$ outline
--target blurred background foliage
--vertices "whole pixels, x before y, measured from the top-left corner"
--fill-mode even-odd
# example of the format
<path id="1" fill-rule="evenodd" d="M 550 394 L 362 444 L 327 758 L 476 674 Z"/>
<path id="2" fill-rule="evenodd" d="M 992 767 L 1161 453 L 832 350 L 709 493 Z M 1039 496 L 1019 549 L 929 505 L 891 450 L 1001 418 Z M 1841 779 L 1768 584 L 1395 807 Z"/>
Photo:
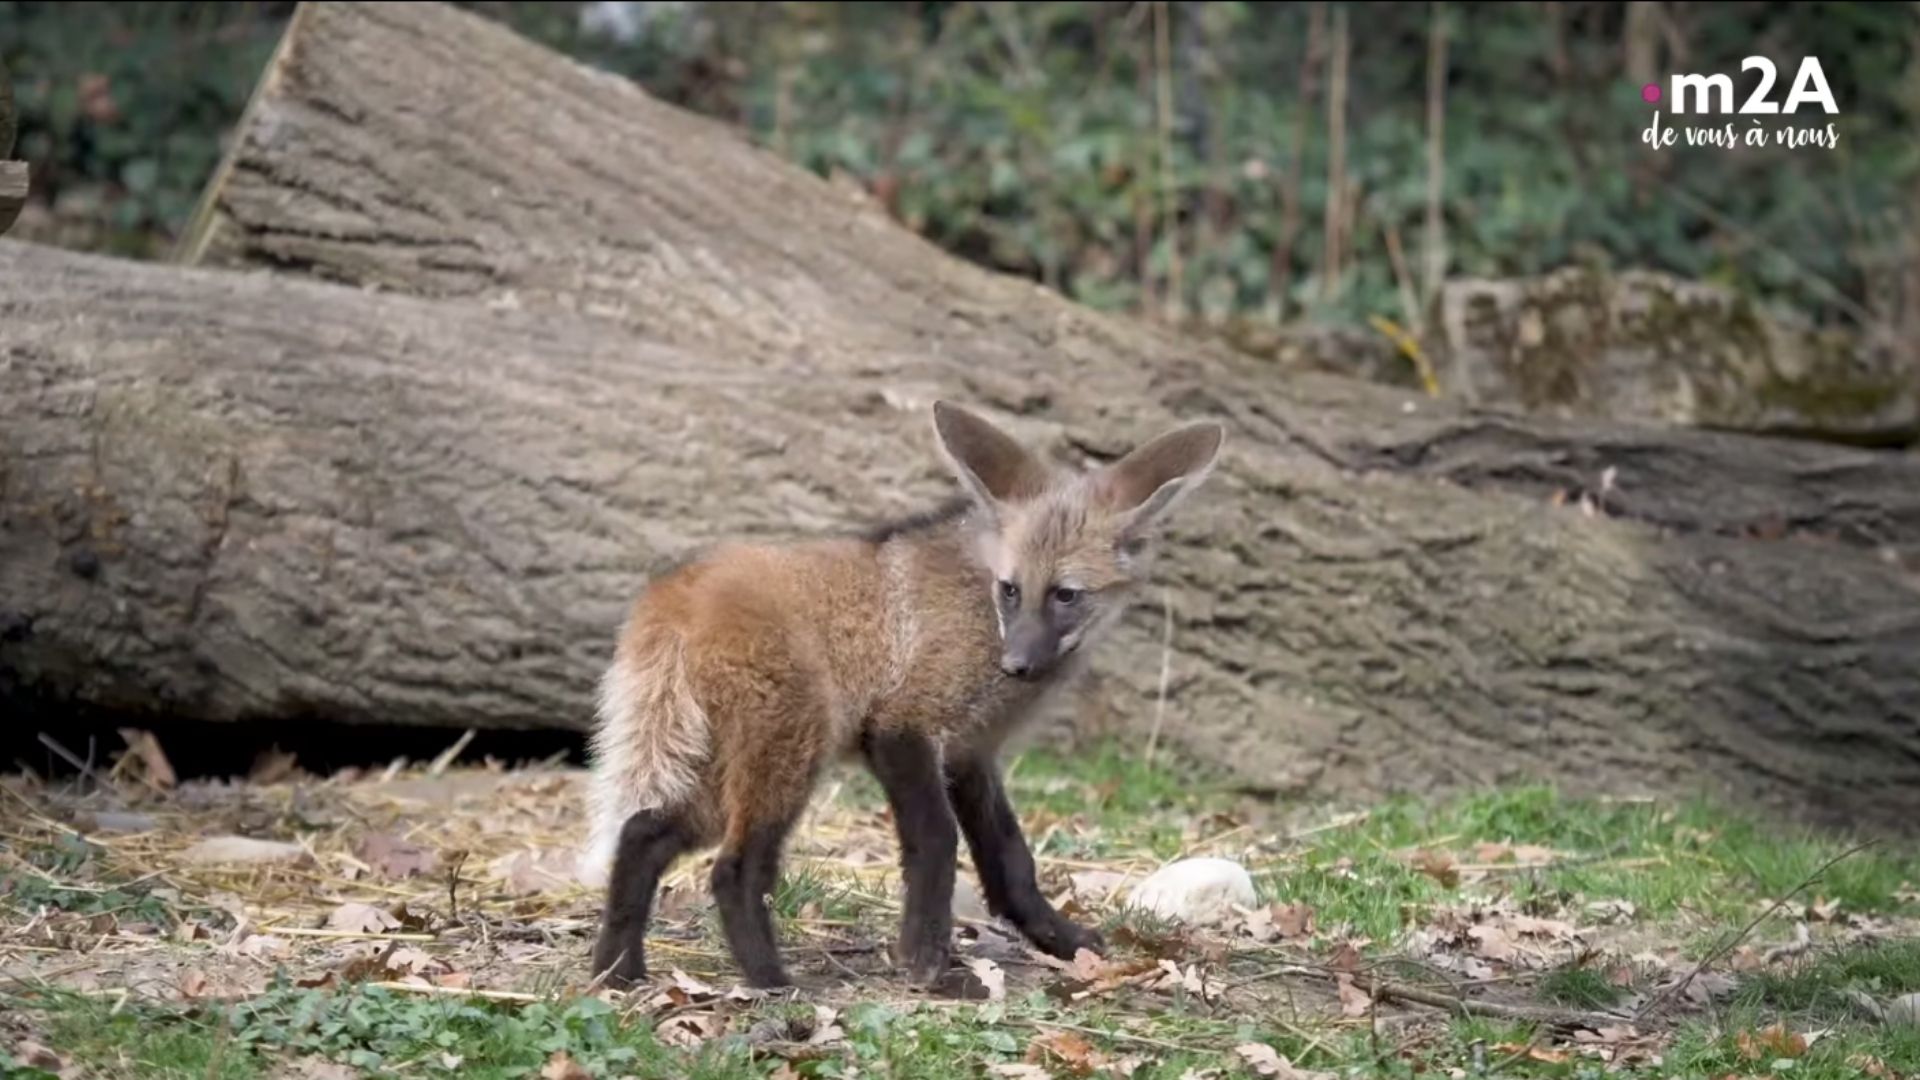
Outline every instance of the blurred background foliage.
<path id="1" fill-rule="evenodd" d="M 634 78 L 660 97 L 740 125 L 763 144 L 821 173 L 852 177 L 933 242 L 983 264 L 1043 281 L 1091 305 L 1208 321 L 1409 317 L 1443 276 L 1531 275 L 1573 262 L 1658 269 L 1726 284 L 1825 321 L 1863 322 L 1899 303 L 1920 213 L 1920 4 L 1610 3 L 1570 1 L 1505 4 L 985 3 L 472 3 L 464 4 L 584 61 Z M 0 3 L 0 54 L 18 91 L 21 157 L 33 163 L 40 212 L 20 230 L 69 245 L 157 255 L 184 222 L 293 6 L 286 3 Z M 1742 56 L 1774 58 L 1782 98 L 1802 55 L 1818 56 L 1840 105 L 1838 150 L 1647 149 L 1639 138 L 1653 114 L 1638 89 L 1675 71 L 1739 73 Z M 1430 193 L 1428 162 L 1438 156 L 1445 182 Z M 1797 126 L 1822 127 L 1830 118 L 1816 109 Z"/>

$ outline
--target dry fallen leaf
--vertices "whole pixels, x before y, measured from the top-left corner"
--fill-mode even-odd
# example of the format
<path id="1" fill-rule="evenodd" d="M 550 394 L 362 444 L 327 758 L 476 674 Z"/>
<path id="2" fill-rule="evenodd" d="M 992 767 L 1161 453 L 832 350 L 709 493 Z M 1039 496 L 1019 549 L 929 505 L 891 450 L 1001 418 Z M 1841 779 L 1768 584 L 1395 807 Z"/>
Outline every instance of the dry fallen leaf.
<path id="1" fill-rule="evenodd" d="M 1412 856 L 1411 863 L 1414 869 L 1432 878 L 1444 887 L 1451 888 L 1459 885 L 1459 873 L 1453 857 L 1445 852 L 1422 850 Z"/>
<path id="2" fill-rule="evenodd" d="M 1586 911 L 1601 922 L 1611 924 L 1631 922 L 1637 913 L 1637 907 L 1630 901 L 1622 899 L 1591 900 L 1586 906 Z"/>
<path id="3" fill-rule="evenodd" d="M 1260 1043 L 1244 1043 L 1235 1047 L 1235 1051 L 1259 1077 L 1273 1077 L 1277 1080 L 1335 1080 L 1336 1073 L 1300 1069 L 1268 1045 Z"/>
<path id="4" fill-rule="evenodd" d="M 1041 1066 L 1025 1062 L 1001 1062 L 988 1065 L 988 1072 L 994 1076 L 1012 1078 L 1012 1080 L 1052 1080 L 1051 1074 Z"/>
<path id="5" fill-rule="evenodd" d="M 814 1005 L 814 1028 L 806 1041 L 810 1046 L 828 1046 L 842 1042 L 845 1038 L 845 1030 L 837 1023 L 838 1013 L 834 1008 L 822 1005 Z"/>
<path id="6" fill-rule="evenodd" d="M 63 1072 L 67 1066 L 65 1059 L 52 1049 L 31 1040 L 23 1040 L 16 1045 L 12 1055 L 18 1062 L 28 1067 L 57 1075 Z"/>
<path id="7" fill-rule="evenodd" d="M 395 950 L 388 956 L 387 963 L 390 970 L 416 975 L 435 974 L 446 970 L 445 962 L 417 948 L 409 947 L 402 947 Z"/>
<path id="8" fill-rule="evenodd" d="M 1568 1061 L 1570 1057 L 1569 1053 L 1531 1044 L 1503 1043 L 1492 1046 L 1494 1052 L 1547 1064 L 1562 1064 Z"/>
<path id="9" fill-rule="evenodd" d="M 1484 957 L 1497 961 L 1511 961 L 1515 955 L 1515 947 L 1505 930 L 1495 925 L 1478 925 L 1468 929 L 1468 936 L 1474 941 L 1476 950 Z"/>
<path id="10" fill-rule="evenodd" d="M 1104 905 L 1128 879 L 1128 875 L 1112 871 L 1094 870 L 1069 873 L 1069 881 L 1074 897 L 1084 904 Z"/>
<path id="11" fill-rule="evenodd" d="M 695 1049 L 722 1032 L 725 1026 L 724 1019 L 709 1011 L 677 1014 L 656 1028 L 655 1036 L 669 1045 L 684 1049 Z"/>
<path id="12" fill-rule="evenodd" d="M 555 1050 L 539 1073 L 540 1080 L 593 1080 L 592 1074 L 576 1062 L 563 1050 Z"/>
<path id="13" fill-rule="evenodd" d="M 1235 1051 L 1259 1076 L 1276 1076 L 1280 1071 L 1282 1059 L 1278 1052 L 1268 1045 L 1257 1043 L 1246 1043 L 1235 1046 Z"/>
<path id="14" fill-rule="evenodd" d="M 1264 942 L 1287 939 L 1297 939 L 1311 936 L 1315 926 L 1313 909 L 1303 902 L 1296 902 L 1288 904 L 1275 903 L 1246 912 L 1242 925 L 1242 930 L 1257 941 Z"/>
<path id="15" fill-rule="evenodd" d="M 155 736 L 144 730 L 122 727 L 119 732 L 129 749 L 129 753 L 142 764 L 145 778 L 157 788 L 168 789 L 177 786 L 177 775 Z"/>
<path id="16" fill-rule="evenodd" d="M 1001 1001 L 1005 999 L 1005 973 L 997 963 L 990 959 L 982 958 L 971 958 L 964 962 L 986 990 L 989 1001 Z"/>
<path id="17" fill-rule="evenodd" d="M 327 923 L 328 928 L 353 933 L 384 933 L 393 931 L 402 925 L 400 920 L 390 913 L 366 903 L 349 902 L 341 905 L 332 912 Z"/>
<path id="18" fill-rule="evenodd" d="M 1853 1054 L 1846 1060 L 1849 1065 L 1875 1080 L 1900 1080 L 1899 1076 L 1879 1058 L 1864 1054 Z"/>
<path id="19" fill-rule="evenodd" d="M 1056 1063 L 1074 1076 L 1087 1076 L 1107 1062 L 1106 1056 L 1080 1035 L 1069 1031 L 1059 1031 L 1035 1037 L 1028 1045 L 1027 1061 L 1037 1064 Z"/>
<path id="20" fill-rule="evenodd" d="M 500 881 L 511 896 L 522 897 L 561 891 L 573 887 L 577 868 L 571 855 L 564 851 L 527 849 L 513 852 L 493 860 L 488 869 L 490 876 Z"/>
<path id="21" fill-rule="evenodd" d="M 182 976 L 179 985 L 180 994 L 185 998 L 191 999 L 203 996 L 207 992 L 208 980 L 203 973 L 196 971 L 189 971 Z"/>
<path id="22" fill-rule="evenodd" d="M 279 958 L 287 956 L 290 951 L 290 943 L 284 938 L 272 935 L 249 935 L 240 942 L 237 949 L 241 954 L 261 958 Z"/>
<path id="23" fill-rule="evenodd" d="M 1343 1015 L 1350 1017 L 1358 1017 L 1365 1016 L 1371 1007 L 1372 1001 L 1370 994 L 1356 986 L 1349 974 L 1341 973 L 1336 978 L 1336 987 L 1342 1006 Z"/>
<path id="24" fill-rule="evenodd" d="M 1802 1056 L 1808 1048 L 1808 1041 L 1805 1037 L 1788 1031 L 1782 1024 L 1777 1023 L 1757 1032 L 1743 1031 L 1736 1034 L 1735 1043 L 1740 1055 L 1744 1060 L 1755 1061 L 1765 1059 L 1796 1058 Z"/>
<path id="25" fill-rule="evenodd" d="M 294 754 L 280 750 L 277 745 L 257 755 L 249 771 L 248 782 L 255 785 L 271 785 L 291 777 L 297 769 L 297 760 Z"/>
<path id="26" fill-rule="evenodd" d="M 434 873 L 439 860 L 434 853 L 384 833 L 365 835 L 355 847 L 355 856 L 370 865 L 382 876 L 392 879 L 405 879 Z"/>
<path id="27" fill-rule="evenodd" d="M 1361 964 L 1360 943 L 1352 940 L 1343 940 L 1335 949 L 1328 962 L 1330 968 L 1337 971 L 1352 972 L 1358 971 Z"/>
<path id="28" fill-rule="evenodd" d="M 1507 919 L 1507 925 L 1515 932 L 1524 936 L 1543 937 L 1563 941 L 1577 936 L 1577 930 L 1572 924 L 1559 920 L 1536 917 L 1523 914 L 1516 914 Z"/>
<path id="29" fill-rule="evenodd" d="M 695 999 L 701 999 L 717 996 L 718 992 L 715 988 L 689 975 L 683 969 L 675 968 L 671 970 L 670 976 L 673 986 Z"/>

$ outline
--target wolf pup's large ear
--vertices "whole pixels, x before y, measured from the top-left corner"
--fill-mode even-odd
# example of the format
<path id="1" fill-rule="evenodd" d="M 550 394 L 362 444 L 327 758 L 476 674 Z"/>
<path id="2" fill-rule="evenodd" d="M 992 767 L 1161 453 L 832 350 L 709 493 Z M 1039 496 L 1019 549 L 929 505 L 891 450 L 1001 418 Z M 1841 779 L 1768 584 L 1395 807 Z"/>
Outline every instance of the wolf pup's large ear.
<path id="1" fill-rule="evenodd" d="M 1001 504 L 1034 497 L 1045 489 L 1051 477 L 1045 465 L 1007 434 L 979 416 L 946 401 L 936 401 L 933 407 L 934 425 L 944 453 L 954 471 L 982 509 L 992 513 Z"/>
<path id="2" fill-rule="evenodd" d="M 1172 430 L 1141 446 L 1104 469 L 1097 477 L 1098 490 L 1108 504 L 1127 515 L 1121 531 L 1122 542 L 1137 543 L 1146 539 L 1177 504 L 1201 484 L 1216 463 L 1224 438 L 1224 427 L 1217 422 L 1203 421 Z"/>

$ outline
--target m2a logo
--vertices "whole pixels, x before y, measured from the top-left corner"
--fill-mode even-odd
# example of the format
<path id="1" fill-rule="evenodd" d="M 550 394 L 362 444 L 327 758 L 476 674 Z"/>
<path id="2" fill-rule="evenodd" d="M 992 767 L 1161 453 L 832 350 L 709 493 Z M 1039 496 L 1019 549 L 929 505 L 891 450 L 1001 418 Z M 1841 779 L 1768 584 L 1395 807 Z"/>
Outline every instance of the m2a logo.
<path id="1" fill-rule="evenodd" d="M 1818 58 L 1809 56 L 1803 59 L 1783 104 L 1769 96 L 1775 91 L 1778 70 L 1772 60 L 1759 56 L 1749 56 L 1742 61 L 1741 71 L 1759 70 L 1759 83 L 1736 111 L 1741 115 L 1756 114 L 1765 115 L 1794 114 L 1802 105 L 1818 104 L 1826 114 L 1837 114 L 1839 110 Z M 1735 91 L 1733 79 L 1726 74 L 1673 74 L 1671 78 L 1672 111 L 1676 114 L 1732 113 Z"/>

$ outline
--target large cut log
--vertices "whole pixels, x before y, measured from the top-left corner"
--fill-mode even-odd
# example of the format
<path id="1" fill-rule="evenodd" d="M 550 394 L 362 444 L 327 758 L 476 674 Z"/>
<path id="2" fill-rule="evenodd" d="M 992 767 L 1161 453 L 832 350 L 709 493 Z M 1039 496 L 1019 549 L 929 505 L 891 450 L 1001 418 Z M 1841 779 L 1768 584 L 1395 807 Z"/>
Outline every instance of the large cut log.
<path id="1" fill-rule="evenodd" d="M 923 406 L 963 380 L 796 374 L 642 339 L 593 319 L 474 308 L 268 276 L 175 270 L 0 243 L 0 607 L 0 693 L 62 698 L 105 709 L 286 722 L 308 716 L 453 725 L 582 725 L 622 607 L 649 567 L 724 535 L 782 536 L 838 527 L 943 495 Z M 1550 428 L 1394 408 L 1376 415 L 1368 450 L 1272 420 L 1258 398 L 1223 408 L 1236 422 L 1224 473 L 1176 534 L 1167 567 L 1173 620 L 1166 736 L 1271 788 L 1341 796 L 1533 776 L 1581 790 L 1729 790 L 1833 818 L 1909 826 L 1920 811 L 1920 592 L 1912 575 L 1860 543 L 1750 540 L 1605 518 L 1514 491 L 1577 446 L 1632 480 L 1674 470 L 1751 482 L 1747 497 L 1815 511 L 1814 484 L 1878 499 L 1920 480 L 1916 464 L 1854 452 L 1711 437 Z M 1145 723 L 1158 707 L 1163 612 L 1151 606 L 1123 627 L 1084 706 Z M 1077 445 L 1116 445 L 1164 425 L 1175 411 L 1145 393 L 1129 401 L 1055 408 L 1072 417 L 1010 422 L 1068 455 Z M 1171 382 L 1161 391 L 1189 415 L 1212 395 Z M 1872 523 L 1912 535 L 1909 518 Z"/>
<path id="2" fill-rule="evenodd" d="M 1596 485 L 1608 464 L 1623 468 L 1612 512 L 1696 533 L 1844 526 L 1850 539 L 1920 552 L 1920 499 L 1902 462 L 1638 427 L 1553 425 L 1484 414 L 1472 422 L 1410 402 L 1406 394 L 1313 376 L 1277 385 L 1266 365 L 1129 320 L 1101 316 L 1038 287 L 953 260 L 891 221 L 859 192 L 828 184 L 752 146 L 734 130 L 654 100 L 630 82 L 575 64 L 474 15 L 441 4 L 303 3 L 260 84 L 177 254 L 188 263 L 276 268 L 425 296 L 470 298 L 497 307 L 587 313 L 662 341 L 702 346 L 756 366 L 799 372 L 962 379 L 973 394 L 1015 412 L 1054 417 L 1091 409 L 1122 416 L 1146 399 L 1176 409 L 1218 403 L 1270 435 L 1347 469 L 1406 469 L 1545 497 Z"/>
<path id="3" fill-rule="evenodd" d="M 29 189 L 29 170 L 27 163 L 4 160 L 12 153 L 17 130 L 12 84 L 4 64 L 0 62 L 0 234 L 4 234 L 12 225 L 25 205 Z"/>
<path id="4" fill-rule="evenodd" d="M 201 261 L 274 267 L 441 299 L 383 298 L 296 282 L 157 272 L 15 250 L 6 255 L 3 316 L 24 335 L 0 375 L 8 521 L 4 594 L 33 636 L 4 654 L 22 684 L 100 704 L 239 718 L 326 714 L 418 723 L 578 724 L 620 606 L 648 566 L 722 534 L 791 534 L 915 504 L 945 492 L 925 437 L 923 404 L 937 391 L 995 407 L 1066 458 L 1108 454 L 1175 417 L 1217 412 L 1232 423 L 1227 463 L 1180 529 L 1166 569 L 1173 626 L 1164 704 L 1167 738 L 1281 791 L 1356 794 L 1533 777 L 1579 789 L 1729 790 L 1811 813 L 1893 825 L 1920 821 L 1920 589 L 1908 560 L 1920 549 L 1920 466 L 1910 458 L 1686 431 L 1532 420 L 1455 409 L 1333 378 L 1280 383 L 1256 365 L 958 263 L 895 226 L 864 200 L 786 166 L 727 132 L 445 7 L 305 5 L 250 108 L 183 253 Z M 1086 715 L 1146 724 L 1160 710 L 1163 613 L 1150 604 L 1127 623 L 1085 700 Z M 117 538 L 110 552 L 84 540 L 90 527 Z M 47 418 L 82 409 L 64 436 Z"/>

